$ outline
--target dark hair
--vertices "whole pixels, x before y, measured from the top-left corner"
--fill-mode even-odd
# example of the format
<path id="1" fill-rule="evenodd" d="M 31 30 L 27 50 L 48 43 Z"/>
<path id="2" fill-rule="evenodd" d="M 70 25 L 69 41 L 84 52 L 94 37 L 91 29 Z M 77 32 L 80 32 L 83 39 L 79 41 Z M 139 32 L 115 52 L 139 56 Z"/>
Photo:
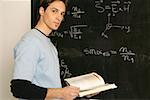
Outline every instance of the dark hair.
<path id="1" fill-rule="evenodd" d="M 37 12 L 36 15 L 38 16 L 34 16 L 37 18 L 35 18 L 35 22 L 32 24 L 34 24 L 33 27 L 35 27 L 39 20 L 40 19 L 39 8 L 42 7 L 43 7 L 45 11 L 46 9 L 49 5 L 50 4 L 55 1 L 62 1 L 65 5 L 67 8 L 67 0 L 41 0 L 40 2 L 40 6 L 38 8 L 36 12 Z"/>
<path id="2" fill-rule="evenodd" d="M 43 0 L 40 6 L 41 7 L 45 8 L 43 9 L 46 10 L 46 9 L 49 5 L 51 3 L 55 1 L 62 1 L 65 5 L 67 8 L 67 0 Z"/>

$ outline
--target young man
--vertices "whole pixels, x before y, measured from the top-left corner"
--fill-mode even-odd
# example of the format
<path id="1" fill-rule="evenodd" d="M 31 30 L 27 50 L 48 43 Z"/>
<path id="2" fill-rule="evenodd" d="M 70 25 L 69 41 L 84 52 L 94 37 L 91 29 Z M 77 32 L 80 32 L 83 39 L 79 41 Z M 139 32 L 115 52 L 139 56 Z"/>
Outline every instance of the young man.
<path id="1" fill-rule="evenodd" d="M 58 55 L 57 51 L 55 47 L 47 36 L 54 30 L 57 30 L 61 23 L 64 17 L 66 9 L 66 1 L 64 0 L 44 0 L 39 9 L 39 12 L 40 16 L 37 24 L 34 29 L 33 29 L 29 32 L 25 34 L 18 44 L 16 46 L 14 50 L 14 56 L 15 60 L 14 65 L 14 69 L 13 78 L 11 82 L 11 91 L 15 97 L 22 99 L 33 100 L 45 100 L 43 99 L 52 100 L 72 100 L 79 95 L 79 88 L 71 86 L 66 87 L 62 88 L 61 86 L 60 73 L 59 66 Z"/>

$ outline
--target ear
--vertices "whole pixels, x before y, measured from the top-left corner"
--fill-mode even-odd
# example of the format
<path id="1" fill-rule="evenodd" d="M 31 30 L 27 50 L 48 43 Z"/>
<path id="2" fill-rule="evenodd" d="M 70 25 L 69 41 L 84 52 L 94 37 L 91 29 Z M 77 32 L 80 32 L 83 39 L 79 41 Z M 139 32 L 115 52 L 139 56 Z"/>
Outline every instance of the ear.
<path id="1" fill-rule="evenodd" d="M 39 9 L 39 14 L 42 15 L 44 14 L 44 9 L 45 8 L 41 7 Z"/>

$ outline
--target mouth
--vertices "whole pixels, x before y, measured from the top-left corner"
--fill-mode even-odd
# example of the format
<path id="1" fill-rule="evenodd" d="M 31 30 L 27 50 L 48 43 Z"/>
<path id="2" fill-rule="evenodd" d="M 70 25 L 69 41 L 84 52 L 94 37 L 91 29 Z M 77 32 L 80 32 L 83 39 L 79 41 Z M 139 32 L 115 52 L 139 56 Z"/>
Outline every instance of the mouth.
<path id="1" fill-rule="evenodd" d="M 55 26 L 59 26 L 59 22 L 54 22 Z"/>

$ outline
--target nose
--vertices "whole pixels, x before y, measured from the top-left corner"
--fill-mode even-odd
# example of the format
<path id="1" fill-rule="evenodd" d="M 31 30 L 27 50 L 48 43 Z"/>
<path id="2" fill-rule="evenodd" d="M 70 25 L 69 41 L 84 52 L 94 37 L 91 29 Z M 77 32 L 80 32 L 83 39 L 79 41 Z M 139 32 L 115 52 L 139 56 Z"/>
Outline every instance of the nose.
<path id="1" fill-rule="evenodd" d="M 62 17 L 61 13 L 58 13 L 56 19 L 57 17 L 57 19 L 60 23 L 63 19 L 63 15 Z"/>

